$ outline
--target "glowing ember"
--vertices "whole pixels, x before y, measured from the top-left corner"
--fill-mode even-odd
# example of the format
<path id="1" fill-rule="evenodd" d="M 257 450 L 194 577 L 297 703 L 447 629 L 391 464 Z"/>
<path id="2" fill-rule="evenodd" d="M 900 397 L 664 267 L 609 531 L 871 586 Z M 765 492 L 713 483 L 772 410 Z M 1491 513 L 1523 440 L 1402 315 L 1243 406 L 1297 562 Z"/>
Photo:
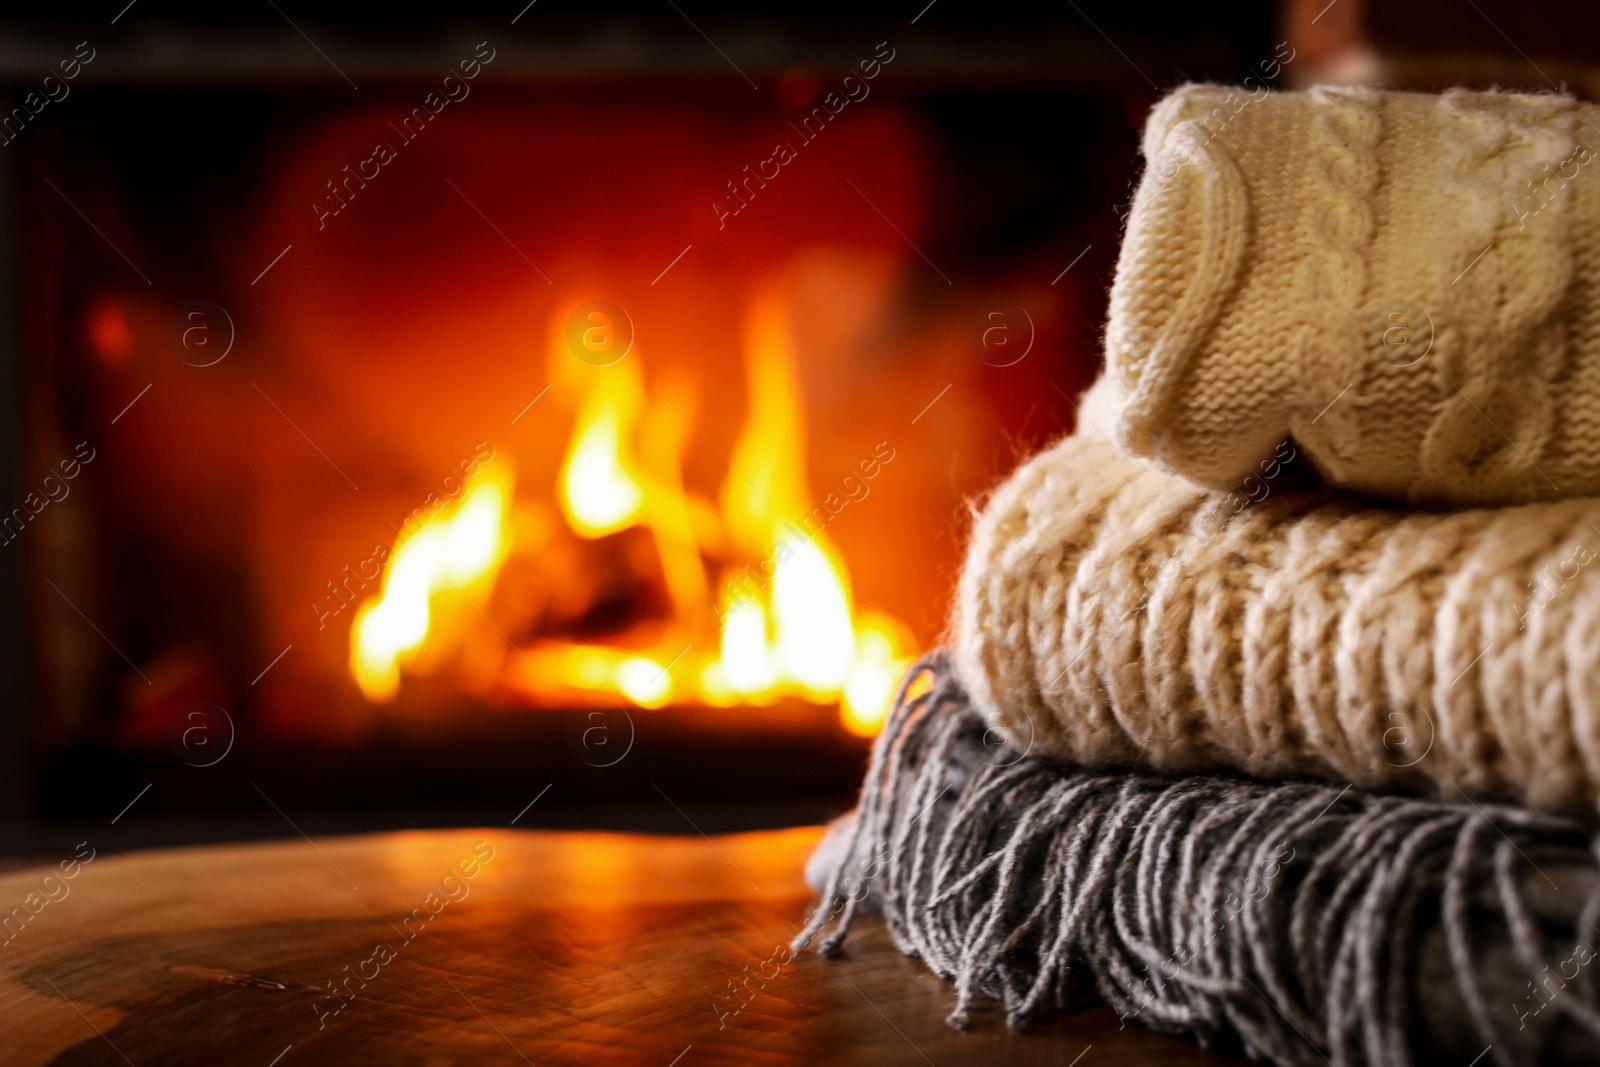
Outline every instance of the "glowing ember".
<path id="1" fill-rule="evenodd" d="M 644 657 L 628 657 L 617 668 L 615 674 L 618 687 L 634 702 L 646 707 L 656 707 L 665 704 L 672 692 L 671 680 L 664 666 Z"/>

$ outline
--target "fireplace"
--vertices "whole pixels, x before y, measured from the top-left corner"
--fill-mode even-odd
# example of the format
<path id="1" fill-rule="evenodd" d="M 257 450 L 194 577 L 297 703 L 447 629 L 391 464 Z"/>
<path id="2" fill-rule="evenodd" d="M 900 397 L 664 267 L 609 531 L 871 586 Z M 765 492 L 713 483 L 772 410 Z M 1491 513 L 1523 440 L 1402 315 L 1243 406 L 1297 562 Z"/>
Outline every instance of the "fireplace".
<path id="1" fill-rule="evenodd" d="M 847 793 L 907 664 L 939 641 L 967 501 L 1025 450 L 1071 422 L 1071 397 L 1093 373 L 1097 321 L 1145 87 L 1081 22 L 1049 22 L 972 43 L 978 25 L 853 17 L 815 26 L 747 19 L 608 21 L 534 9 L 410 27 L 376 45 L 339 20 L 214 24 L 184 33 L 259 40 L 226 70 L 146 29 L 88 42 L 70 93 L 10 136 L 4 157 L 20 295 L 18 426 L 4 541 L 27 644 L 6 678 L 18 693 L 13 813 L 111 814 L 137 793 L 144 811 L 305 810 L 440 804 L 519 807 L 548 786 L 554 801 L 793 801 Z M 1136 58 L 1171 64 L 1169 47 L 1128 30 Z M 26 43 L 41 56 L 54 43 L 41 23 Z M 1196 65 L 1228 54 L 1206 41 Z"/>

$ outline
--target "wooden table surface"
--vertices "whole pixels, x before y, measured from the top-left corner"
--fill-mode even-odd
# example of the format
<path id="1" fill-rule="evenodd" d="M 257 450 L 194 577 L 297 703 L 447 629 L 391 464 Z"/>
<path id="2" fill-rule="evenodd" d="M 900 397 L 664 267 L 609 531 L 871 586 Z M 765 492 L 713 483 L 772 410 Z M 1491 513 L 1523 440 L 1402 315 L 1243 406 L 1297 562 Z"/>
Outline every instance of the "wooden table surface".
<path id="1" fill-rule="evenodd" d="M 250 1065 L 284 1067 L 327 1063 L 520 1065 L 618 1063 L 686 1067 L 713 1065 L 1020 1063 L 1135 1066 L 1242 1063 L 1130 1025 L 1119 1031 L 1116 1014 L 1102 1007 L 1017 1035 L 993 1012 L 968 1033 L 945 1026 L 952 988 L 897 952 L 876 920 L 860 924 L 840 959 L 774 954 L 794 935 L 813 899 L 799 872 L 819 830 L 806 829 L 705 838 L 486 829 L 398 833 L 133 853 L 0 876 L 0 1011 L 0 1059 L 9 1064 Z M 727 984 L 752 973 L 741 1002 Z"/>

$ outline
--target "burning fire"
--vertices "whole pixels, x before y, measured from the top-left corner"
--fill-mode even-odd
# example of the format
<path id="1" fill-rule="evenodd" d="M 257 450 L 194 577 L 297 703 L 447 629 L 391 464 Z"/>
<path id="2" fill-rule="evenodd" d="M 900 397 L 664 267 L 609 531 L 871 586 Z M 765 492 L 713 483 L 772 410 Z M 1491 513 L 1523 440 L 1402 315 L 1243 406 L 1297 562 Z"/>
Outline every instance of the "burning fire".
<path id="1" fill-rule="evenodd" d="M 506 661 L 506 685 L 545 701 L 592 702 L 598 695 L 653 709 L 671 703 L 732 707 L 771 704 L 786 698 L 840 705 L 842 723 L 853 733 L 870 736 L 880 728 L 909 657 L 902 627 L 882 615 L 856 612 L 845 562 L 826 536 L 795 524 L 811 510 L 804 465 L 804 423 L 779 301 L 769 296 L 755 302 L 747 324 L 746 345 L 750 411 L 716 504 L 684 489 L 682 457 L 693 424 L 662 390 L 648 397 L 637 357 L 577 372 L 584 393 L 555 489 L 563 520 L 576 537 L 591 542 L 637 527 L 649 531 L 672 609 L 669 621 L 640 622 L 603 643 L 542 639 L 522 643 Z M 435 626 L 435 595 L 450 590 L 489 592 L 500 564 L 518 547 L 510 539 L 511 480 L 503 465 L 496 480 L 485 477 L 456 505 L 399 543 L 379 596 L 361 606 L 351 636 L 351 672 L 368 700 L 386 702 L 398 692 L 401 668 L 427 670 L 426 641 L 445 641 L 449 626 Z M 691 391 L 674 387 L 684 404 Z"/>
<path id="2" fill-rule="evenodd" d="M 400 660 L 423 645 L 433 620 L 433 597 L 447 587 L 459 591 L 484 579 L 491 579 L 504 554 L 505 513 L 510 496 L 509 464 L 502 464 L 497 480 L 486 473 L 448 513 L 424 524 L 411 536 L 401 538 L 394 551 L 378 597 L 364 603 L 355 616 L 352 629 L 350 666 L 353 677 L 369 701 L 386 702 L 398 692 Z"/>
<path id="3" fill-rule="evenodd" d="M 574 436 L 564 464 L 559 497 L 566 519 L 575 531 L 586 537 L 599 537 L 628 527 L 639 517 L 644 503 L 644 492 L 623 457 L 623 429 L 634 421 L 642 397 L 635 364 L 625 364 L 627 370 L 609 376 L 590 394 L 579 413 L 578 431 Z"/>

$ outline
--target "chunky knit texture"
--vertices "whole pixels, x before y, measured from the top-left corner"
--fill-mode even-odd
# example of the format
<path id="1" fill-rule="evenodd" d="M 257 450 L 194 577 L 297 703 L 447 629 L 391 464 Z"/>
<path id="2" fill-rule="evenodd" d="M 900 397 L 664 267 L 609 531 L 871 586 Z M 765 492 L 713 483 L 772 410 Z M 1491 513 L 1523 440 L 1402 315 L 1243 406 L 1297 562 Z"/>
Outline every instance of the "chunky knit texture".
<path id="1" fill-rule="evenodd" d="M 1213 489 L 1233 489 L 1290 434 L 1328 482 L 1392 501 L 1460 505 L 1506 504 L 1600 493 L 1600 108 L 1559 96 L 1453 91 L 1439 96 L 1332 87 L 1259 96 L 1217 86 L 1187 86 L 1157 105 L 1144 134 L 1147 171 L 1134 199 L 1112 295 L 1107 341 L 1108 366 L 1128 400 L 1110 431 L 1124 449 Z"/>
<path id="2" fill-rule="evenodd" d="M 1206 490 L 1127 456 L 1096 430 L 1118 417 L 1116 398 L 1104 381 L 1083 400 L 1079 430 L 1026 463 L 993 494 L 977 518 L 958 592 L 954 663 L 977 707 L 1021 741 L 1088 766 L 1140 766 L 1169 772 L 1231 768 L 1264 778 L 1318 776 L 1368 787 L 1419 788 L 1459 802 L 1461 795 L 1521 800 L 1536 808 L 1596 816 L 1600 774 L 1600 498 L 1437 513 L 1394 510 L 1323 490 L 1289 489 L 1301 457 L 1283 443 L 1230 493 Z"/>

